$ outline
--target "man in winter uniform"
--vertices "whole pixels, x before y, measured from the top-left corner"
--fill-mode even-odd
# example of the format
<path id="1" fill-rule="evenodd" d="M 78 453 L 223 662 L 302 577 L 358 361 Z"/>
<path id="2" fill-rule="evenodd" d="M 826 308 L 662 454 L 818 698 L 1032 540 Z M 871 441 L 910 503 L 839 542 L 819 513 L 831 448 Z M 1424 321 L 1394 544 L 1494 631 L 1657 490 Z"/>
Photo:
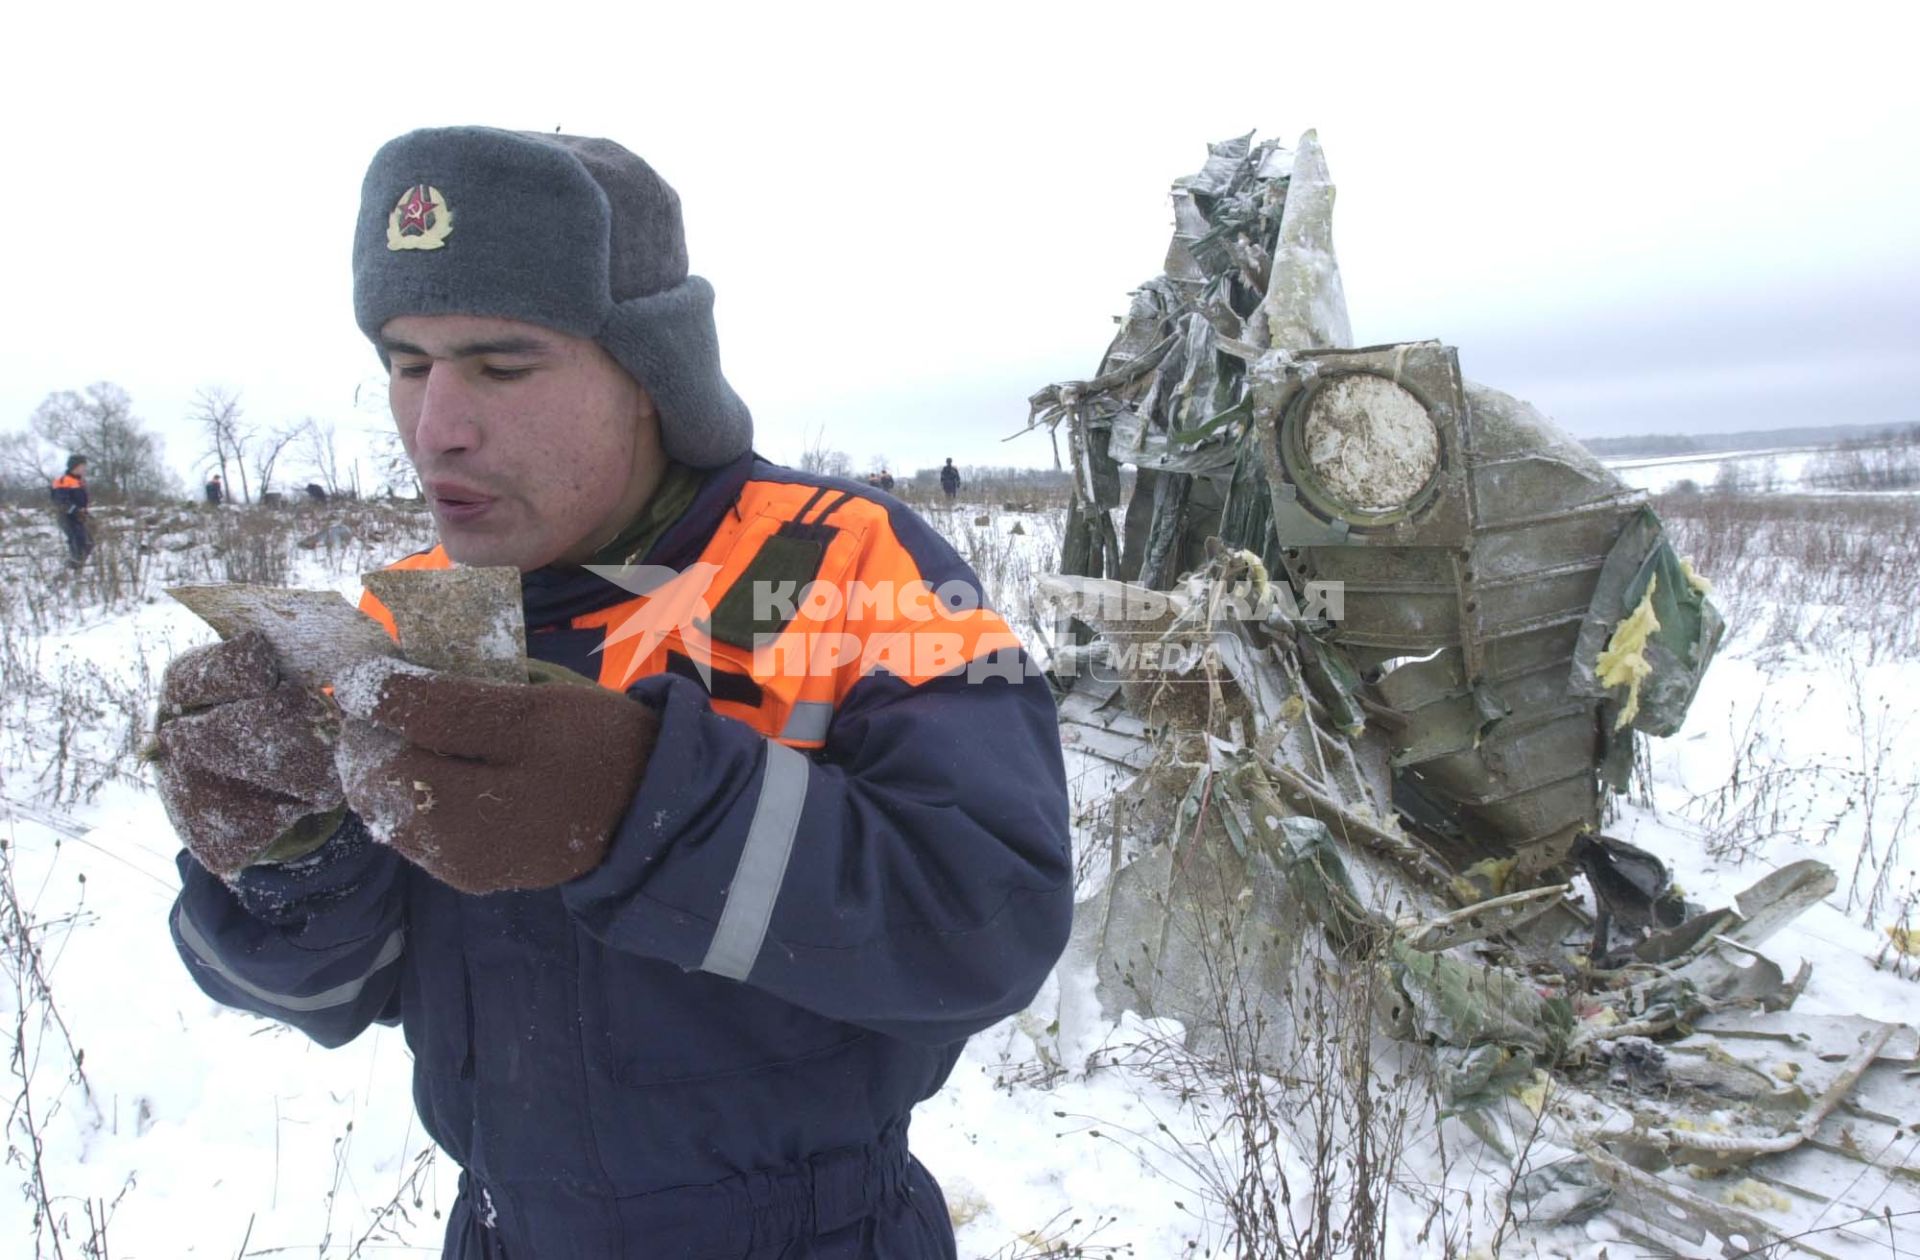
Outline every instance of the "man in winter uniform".
<path id="1" fill-rule="evenodd" d="M 511 565 L 521 570 L 532 685 L 479 682 L 383 661 L 337 679 L 338 736 L 328 700 L 288 684 L 265 641 L 251 635 L 182 655 L 164 679 L 157 767 L 168 811 L 186 843 L 172 932 L 190 972 L 208 994 L 340 1045 L 377 1019 L 404 1025 L 423 1124 L 465 1170 L 445 1245 L 449 1257 L 953 1257 L 954 1239 L 938 1185 L 906 1150 L 909 1110 L 945 1081 L 966 1038 L 1027 1004 L 1064 946 L 1071 910 L 1066 794 L 1051 697 L 963 561 L 909 510 L 856 484 L 776 467 L 752 454 L 750 414 L 721 376 L 707 283 L 688 273 L 676 194 L 641 160 L 606 140 L 452 127 L 403 135 L 380 150 L 367 174 L 354 247 L 356 317 L 388 365 L 395 423 L 436 514 L 441 545 L 402 566 Z"/>
<path id="2" fill-rule="evenodd" d="M 940 471 L 940 482 L 942 490 L 949 504 L 954 500 L 961 482 L 961 475 L 949 456 Z"/>
<path id="3" fill-rule="evenodd" d="M 89 528 L 89 494 L 86 483 L 87 457 L 76 454 L 69 457 L 65 473 L 51 482 L 50 493 L 69 551 L 68 565 L 78 570 L 84 563 L 94 547 Z"/>

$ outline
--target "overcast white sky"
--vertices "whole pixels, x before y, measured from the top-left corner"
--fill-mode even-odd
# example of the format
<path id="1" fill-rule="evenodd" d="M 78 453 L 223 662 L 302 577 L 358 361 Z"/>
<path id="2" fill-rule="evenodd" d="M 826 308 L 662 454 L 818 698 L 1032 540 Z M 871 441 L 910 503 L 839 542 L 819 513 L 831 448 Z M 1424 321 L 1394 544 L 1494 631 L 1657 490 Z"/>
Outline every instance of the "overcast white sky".
<path id="1" fill-rule="evenodd" d="M 9 172 L 0 206 L 0 432 L 19 428 L 47 392 L 111 378 L 129 390 L 185 475 L 200 443 L 180 421 L 201 384 L 235 387 L 255 419 L 378 423 L 353 397 L 378 364 L 351 320 L 348 248 L 362 170 L 380 142 L 412 127 L 469 122 L 610 136 L 648 158 L 682 193 L 694 268 L 715 283 L 725 368 L 754 411 L 760 450 L 790 460 L 817 429 L 828 445 L 910 469 L 940 462 L 1050 463 L 1044 436 L 1001 442 L 1025 423 L 1025 395 L 1050 380 L 1091 375 L 1129 289 L 1159 270 L 1170 226 L 1167 184 L 1201 165 L 1209 139 L 1318 129 L 1339 191 L 1335 233 L 1356 337 L 1363 343 L 1436 336 L 1458 346 L 1467 375 L 1528 397 L 1581 436 L 1920 419 L 1920 88 L 1910 60 L 1920 22 L 1912 5 L 1411 5 L 1161 4 L 767 5 L 588 6 L 390 0 L 379 5 L 14 5 L 0 40 L 0 110 Z"/>

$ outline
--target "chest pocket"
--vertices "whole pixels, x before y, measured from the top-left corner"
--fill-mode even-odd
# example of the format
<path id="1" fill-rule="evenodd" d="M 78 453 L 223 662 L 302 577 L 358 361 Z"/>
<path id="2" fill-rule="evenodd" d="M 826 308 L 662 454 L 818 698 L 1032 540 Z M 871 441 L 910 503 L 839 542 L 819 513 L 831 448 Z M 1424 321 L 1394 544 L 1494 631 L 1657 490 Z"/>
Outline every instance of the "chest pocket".
<path id="1" fill-rule="evenodd" d="M 775 641 L 795 620 L 808 587 L 820 576 L 828 548 L 840 531 L 829 525 L 786 521 L 762 541 L 748 563 L 714 607 L 707 630 L 715 642 L 750 652 Z"/>

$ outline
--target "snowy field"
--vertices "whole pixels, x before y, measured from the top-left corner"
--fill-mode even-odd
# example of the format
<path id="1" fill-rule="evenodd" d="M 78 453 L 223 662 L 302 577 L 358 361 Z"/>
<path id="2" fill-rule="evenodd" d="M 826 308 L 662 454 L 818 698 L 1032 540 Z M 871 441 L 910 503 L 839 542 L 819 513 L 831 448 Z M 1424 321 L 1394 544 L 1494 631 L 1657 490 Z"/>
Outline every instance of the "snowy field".
<path id="1" fill-rule="evenodd" d="M 1752 493 L 1820 492 L 1858 494 L 1913 493 L 1919 488 L 1920 461 L 1911 442 L 1867 444 L 1846 451 L 1832 446 L 1785 447 L 1772 450 L 1722 452 L 1603 461 L 1628 485 L 1658 495 L 1690 486 L 1701 489 L 1721 488 Z M 1907 483 L 1893 490 L 1876 488 L 1876 479 Z M 1906 476 L 1877 479 L 1873 474 L 1898 469 Z"/>
<path id="2" fill-rule="evenodd" d="M 1655 493 L 1666 493 L 1685 481 L 1704 488 L 1713 486 L 1725 469 L 1759 484 L 1771 483 L 1781 488 L 1799 488 L 1811 460 L 1824 448 L 1802 447 L 1759 452 L 1732 452 L 1650 458 L 1606 460 L 1607 465 L 1632 487 Z"/>
<path id="3" fill-rule="evenodd" d="M 269 578 L 357 593 L 357 574 L 418 546 L 425 519 L 360 511 L 346 521 L 354 537 L 303 551 L 290 542 L 320 519 L 263 538 L 222 518 L 218 545 L 203 514 L 120 517 L 99 566 L 75 584 L 60 571 L 51 526 L 19 511 L 0 519 L 0 838 L 5 844 L 1 1012 L 10 1031 L 7 1191 L 0 1195 L 0 1256 L 177 1256 L 435 1256 L 456 1173 L 420 1134 L 409 1098 L 409 1058 L 398 1030 L 376 1029 L 339 1051 L 206 1000 L 190 983 L 166 935 L 177 845 L 137 755 L 160 671 L 173 654 L 212 635 L 157 591 L 174 581 Z M 1803 957 L 1815 970 L 1799 1009 L 1920 1022 L 1916 919 L 1920 662 L 1911 606 L 1920 548 L 1910 499 L 1899 517 L 1822 518 L 1835 535 L 1855 535 L 1862 571 L 1831 576 L 1816 590 L 1775 576 L 1799 560 L 1792 523 L 1728 524 L 1708 513 L 1674 522 L 1683 539 L 1726 557 L 1725 573 L 1703 564 L 1740 618 L 1681 735 L 1653 745 L 1645 780 L 1611 830 L 1667 858 L 1692 900 L 1714 903 L 1793 858 L 1815 856 L 1840 872 L 1839 890 L 1768 945 L 1789 974 Z M 1176 1027 L 1100 1018 L 1086 973 L 1056 973 L 1032 1010 L 974 1039 L 943 1093 L 917 1110 L 912 1145 L 945 1186 L 964 1257 L 1291 1255 L 1278 1240 L 1238 1253 L 1219 1205 L 1219 1178 L 1232 1173 L 1213 1090 L 1179 1057 Z M 1508 1216 L 1504 1191 L 1514 1175 L 1460 1126 L 1413 1110 L 1385 1200 L 1385 1254 L 1619 1257 L 1638 1254 L 1605 1220 L 1544 1232 Z M 967 507 L 934 518 L 978 569 L 1022 637 L 1040 634 L 1030 592 L 1059 552 L 1061 516 Z M 1920 1186 L 1872 1171 L 1850 1189 L 1849 1201 L 1897 1213 L 1920 1212 Z M 1111 788 L 1104 773 L 1075 764 L 1076 808 L 1092 812 Z M 1692 463 L 1622 468 L 1639 485 L 1701 476 Z M 1310 1151 L 1288 1166 L 1308 1184 Z M 1748 529 L 1737 548 L 1711 530 Z"/>

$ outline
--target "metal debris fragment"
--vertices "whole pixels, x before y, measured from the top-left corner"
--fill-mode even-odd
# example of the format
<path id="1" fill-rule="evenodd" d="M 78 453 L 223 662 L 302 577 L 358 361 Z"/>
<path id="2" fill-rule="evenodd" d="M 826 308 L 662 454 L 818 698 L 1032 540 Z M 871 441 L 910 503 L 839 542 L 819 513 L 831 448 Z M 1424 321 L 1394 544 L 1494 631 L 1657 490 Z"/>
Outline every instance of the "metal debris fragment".
<path id="1" fill-rule="evenodd" d="M 1337 975 L 1365 974 L 1386 1028 L 1428 1048 L 1447 1104 L 1510 1157 L 1495 1102 L 1522 1099 L 1551 1143 L 1582 1156 L 1516 1180 L 1515 1204 L 1553 1222 L 1603 1210 L 1662 1248 L 1718 1240 L 1729 1253 L 1778 1243 L 1830 1205 L 1812 1193 L 1744 1195 L 1745 1206 L 1700 1193 L 1690 1179 L 1738 1168 L 1762 1185 L 1845 1184 L 1867 1162 L 1906 1132 L 1888 1092 L 1913 1065 L 1912 1030 L 1868 1021 L 1842 1025 L 1788 1013 L 1807 981 L 1756 952 L 1781 927 L 1833 890 L 1833 871 L 1809 861 L 1769 874 L 1721 910 L 1686 904 L 1657 856 L 1601 834 L 1608 794 L 1624 790 L 1636 738 L 1677 731 L 1723 633 L 1706 584 L 1672 548 L 1647 502 L 1527 403 L 1462 379 L 1455 350 L 1436 341 L 1353 349 L 1331 239 L 1332 184 L 1311 133 L 1293 153 L 1249 136 L 1211 146 L 1205 169 L 1174 184 L 1175 229 L 1164 272 L 1141 285 L 1094 375 L 1034 393 L 1031 424 L 1067 427 L 1075 488 L 1058 575 L 1040 583 L 1062 616 L 1053 653 L 1066 745 L 1135 776 L 1113 803 L 1108 881 L 1077 916 L 1072 950 L 1095 967 L 1102 1006 L 1179 1019 L 1198 1046 L 1219 1041 L 1223 986 L 1286 1041 L 1290 991 L 1330 959 Z M 1881 1161 L 1875 1175 L 1920 1181 L 1920 1170 Z M 1598 923 L 1576 898 L 1590 888 Z"/>
<path id="2" fill-rule="evenodd" d="M 426 667 L 504 681 L 526 681 L 524 633 L 518 571 L 508 568 L 377 572 L 362 578 L 393 614 L 401 638 L 398 645 L 374 622 L 336 592 L 236 584 L 169 588 L 168 594 L 197 614 L 226 639 L 253 629 L 265 635 L 290 678 L 306 686 L 327 686 L 350 665 L 371 658 L 397 656 Z"/>
<path id="3" fill-rule="evenodd" d="M 399 650 L 377 624 L 359 612 L 337 592 L 278 588 L 243 584 L 170 587 L 167 593 L 213 627 L 226 640 L 248 631 L 258 631 L 267 638 L 287 675 L 304 686 L 327 685 L 350 664 L 372 657 L 399 656 Z"/>
<path id="4" fill-rule="evenodd" d="M 364 574 L 363 583 L 393 614 L 403 656 L 411 662 L 428 668 L 506 682 L 526 681 L 526 646 L 519 571 L 510 567 L 480 567 L 439 570 L 388 570 Z"/>

